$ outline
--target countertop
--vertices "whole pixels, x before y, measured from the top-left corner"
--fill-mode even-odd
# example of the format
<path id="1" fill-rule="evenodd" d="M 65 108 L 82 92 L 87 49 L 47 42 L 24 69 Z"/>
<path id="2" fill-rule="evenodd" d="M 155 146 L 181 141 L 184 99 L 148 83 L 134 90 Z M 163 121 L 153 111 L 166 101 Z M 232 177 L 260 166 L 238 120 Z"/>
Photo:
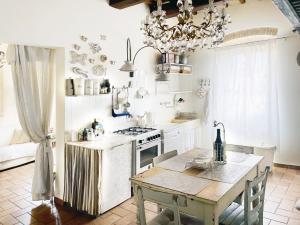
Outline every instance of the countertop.
<path id="1" fill-rule="evenodd" d="M 111 149 L 118 146 L 129 143 L 135 140 L 136 138 L 137 137 L 115 134 L 107 134 L 98 138 L 94 141 L 72 142 L 68 142 L 65 144 L 76 146 L 88 148 L 98 150 L 106 150 Z M 167 132 L 173 129 L 175 129 L 184 126 L 199 126 L 200 124 L 200 120 L 198 119 L 193 119 L 195 120 L 191 120 L 172 122 L 168 122 L 154 126 L 152 127 L 166 132 Z"/>
<path id="2" fill-rule="evenodd" d="M 109 134 L 102 136 L 93 141 L 89 141 L 73 142 L 68 142 L 65 144 L 70 145 L 82 147 L 98 150 L 104 150 L 111 149 L 118 146 L 132 142 L 135 138 L 131 136 L 120 135 L 114 134 Z"/>
<path id="3" fill-rule="evenodd" d="M 191 126 L 193 127 L 200 126 L 200 119 L 193 119 L 191 120 L 176 120 L 176 122 L 168 122 L 164 123 L 154 126 L 154 128 L 162 130 L 166 132 L 170 130 L 174 129 L 185 126 L 183 127 Z"/>

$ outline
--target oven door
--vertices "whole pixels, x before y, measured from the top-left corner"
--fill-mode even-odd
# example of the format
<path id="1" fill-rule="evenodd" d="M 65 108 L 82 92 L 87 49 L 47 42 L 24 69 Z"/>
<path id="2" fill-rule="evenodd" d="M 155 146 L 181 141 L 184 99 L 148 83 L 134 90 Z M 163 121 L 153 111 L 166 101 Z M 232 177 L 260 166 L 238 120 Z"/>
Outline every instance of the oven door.
<path id="1" fill-rule="evenodd" d="M 136 149 L 136 172 L 137 174 L 145 171 L 151 168 L 152 166 L 153 159 L 161 154 L 161 140 L 157 140 L 146 144 L 137 146 Z"/>

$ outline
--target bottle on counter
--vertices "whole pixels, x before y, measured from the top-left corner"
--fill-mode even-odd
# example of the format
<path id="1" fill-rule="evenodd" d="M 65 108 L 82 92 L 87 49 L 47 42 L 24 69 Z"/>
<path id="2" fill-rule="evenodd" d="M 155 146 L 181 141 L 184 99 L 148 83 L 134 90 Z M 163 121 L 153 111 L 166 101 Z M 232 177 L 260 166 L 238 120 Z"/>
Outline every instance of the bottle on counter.
<path id="1" fill-rule="evenodd" d="M 83 141 L 87 141 L 88 139 L 88 131 L 85 127 L 82 134 L 82 137 Z"/>

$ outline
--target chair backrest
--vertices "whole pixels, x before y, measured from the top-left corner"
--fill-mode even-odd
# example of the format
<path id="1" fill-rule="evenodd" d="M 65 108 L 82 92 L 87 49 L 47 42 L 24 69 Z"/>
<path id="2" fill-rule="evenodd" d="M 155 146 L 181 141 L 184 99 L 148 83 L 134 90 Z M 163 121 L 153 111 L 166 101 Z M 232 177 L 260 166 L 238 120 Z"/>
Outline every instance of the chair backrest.
<path id="1" fill-rule="evenodd" d="M 167 193 L 162 191 L 157 191 L 147 188 L 139 186 L 137 188 L 137 202 L 138 210 L 140 221 L 140 225 L 146 225 L 146 219 L 145 212 L 144 201 L 148 201 L 156 203 L 162 207 L 167 208 L 173 211 L 174 215 L 174 225 L 181 225 L 180 218 L 179 207 L 187 207 L 187 200 L 185 196 Z"/>
<path id="2" fill-rule="evenodd" d="M 231 151 L 244 153 L 249 154 L 253 154 L 254 152 L 254 147 L 248 146 L 238 145 L 230 144 L 226 144 L 226 151 Z"/>
<path id="3" fill-rule="evenodd" d="M 153 166 L 155 166 L 159 163 L 166 160 L 171 158 L 177 155 L 178 155 L 178 154 L 177 150 L 173 150 L 173 151 L 168 152 L 160 155 L 154 158 L 153 159 Z"/>
<path id="4" fill-rule="evenodd" d="M 266 167 L 265 171 L 264 172 L 261 176 L 257 177 L 252 181 L 247 180 L 249 181 L 246 182 L 245 191 L 244 205 L 245 209 L 244 217 L 244 224 L 247 225 L 251 225 L 258 222 L 259 225 L 263 225 L 263 215 L 264 203 L 266 184 L 268 175 L 270 168 L 271 167 Z"/>

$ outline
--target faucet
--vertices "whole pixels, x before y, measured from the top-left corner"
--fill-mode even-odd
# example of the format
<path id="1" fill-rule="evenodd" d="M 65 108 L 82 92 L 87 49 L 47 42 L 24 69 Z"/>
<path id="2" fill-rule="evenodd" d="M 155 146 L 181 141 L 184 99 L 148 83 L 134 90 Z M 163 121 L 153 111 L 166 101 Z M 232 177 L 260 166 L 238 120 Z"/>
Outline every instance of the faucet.
<path id="1" fill-rule="evenodd" d="M 214 120 L 213 125 L 213 127 L 218 127 L 216 126 L 222 125 L 223 131 L 223 135 L 224 139 L 223 139 L 226 144 L 225 137 L 225 127 L 223 123 L 221 122 L 217 122 L 219 121 Z"/>

